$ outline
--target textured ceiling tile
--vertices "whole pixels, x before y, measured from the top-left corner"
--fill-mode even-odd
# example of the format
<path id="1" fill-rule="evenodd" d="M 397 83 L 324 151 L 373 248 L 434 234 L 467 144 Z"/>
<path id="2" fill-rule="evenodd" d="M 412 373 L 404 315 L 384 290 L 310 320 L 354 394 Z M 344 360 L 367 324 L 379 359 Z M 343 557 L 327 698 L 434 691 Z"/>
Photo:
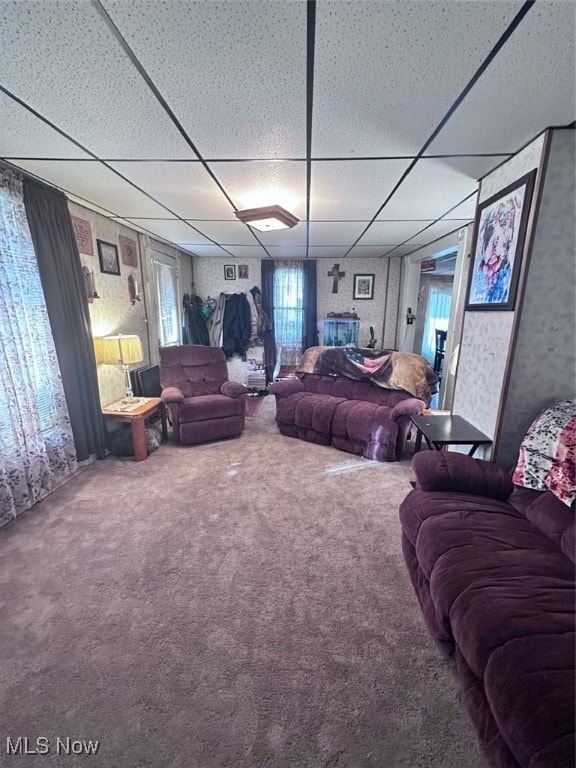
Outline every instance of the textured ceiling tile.
<path id="1" fill-rule="evenodd" d="M 409 245 L 419 244 L 426 244 L 438 238 L 453 232 L 458 232 L 462 227 L 466 226 L 470 223 L 471 219 L 458 220 L 452 219 L 444 219 L 433 224 L 422 232 L 416 235 L 410 240 Z"/>
<path id="2" fill-rule="evenodd" d="M 378 245 L 396 245 L 401 243 L 411 237 L 432 222 L 431 220 L 418 220 L 416 221 L 376 221 L 372 223 L 367 232 L 363 235 L 358 244 L 359 246 Z"/>
<path id="3" fill-rule="evenodd" d="M 216 245 L 211 244 L 209 245 L 200 245 L 191 243 L 187 241 L 175 241 L 175 245 L 189 252 L 199 256 L 223 258 L 230 256 L 223 249 Z M 262 256 L 265 256 L 264 251 Z"/>
<path id="4" fill-rule="evenodd" d="M 134 223 L 167 240 L 174 243 L 181 242 L 186 242 L 194 244 L 208 244 L 209 240 L 186 223 L 179 220 L 138 219 L 137 219 Z M 132 217 L 126 217 L 129 221 Z"/>
<path id="5" fill-rule="evenodd" d="M 0 9 L 0 70 L 3 85 L 45 117 L 100 157 L 154 157 L 161 150 L 161 157 L 191 157 L 192 153 L 93 5 L 88 2 L 74 2 L 70 0 L 28 1 L 3 0 Z"/>
<path id="6" fill-rule="evenodd" d="M 105 6 L 204 157 L 286 157 L 303 156 L 305 152 L 306 23 L 306 3 L 253 1 L 152 3 L 147 0 L 105 0 Z"/>
<path id="7" fill-rule="evenodd" d="M 257 243 L 250 229 L 243 223 L 239 221 L 210 221 L 194 220 L 189 222 L 208 237 L 226 246 L 231 245 L 253 245 Z M 259 235 L 263 233 L 256 233 Z"/>
<path id="8" fill-rule="evenodd" d="M 129 217 L 137 216 L 152 217 L 163 217 L 168 215 L 164 209 L 99 162 L 67 161 L 60 162 L 19 160 L 17 165 L 65 191 L 86 199 L 118 216 Z"/>
<path id="9" fill-rule="evenodd" d="M 367 221 L 322 222 L 312 221 L 310 224 L 310 245 L 336 245 L 347 242 L 350 246 L 356 240 L 368 223 Z"/>
<path id="10" fill-rule="evenodd" d="M 390 155 L 414 154 L 420 149 L 522 5 L 522 0 L 478 2 L 412 2 L 408 0 L 349 2 L 322 0 L 317 6 L 313 140 L 313 156 Z"/>
<path id="11" fill-rule="evenodd" d="M 111 162 L 110 165 L 118 170 L 126 177 L 151 194 L 160 202 L 182 217 L 188 219 L 234 219 L 232 208 L 214 181 L 201 163 L 149 162 Z"/>
<path id="12" fill-rule="evenodd" d="M 300 220 L 305 219 L 306 181 L 306 165 L 302 162 L 256 162 L 234 163 L 219 162 L 211 165 L 212 170 L 236 206 L 239 210 L 277 204 L 282 206 Z"/>
<path id="13" fill-rule="evenodd" d="M 408 161 L 379 161 L 316 162 L 312 163 L 312 191 L 311 218 L 315 220 L 333 220 L 337 219 L 352 220 L 370 220 L 401 177 L 408 165 Z"/>
<path id="14" fill-rule="evenodd" d="M 455 204 L 477 189 L 477 183 L 474 176 L 452 167 L 443 160 L 422 159 L 418 161 L 414 168 L 379 215 L 379 219 L 405 219 L 408 210 L 413 218 L 434 219 L 441 217 Z"/>
<path id="15" fill-rule="evenodd" d="M 547 0 L 535 3 L 513 34 L 429 148 L 429 152 L 516 152 L 545 127 L 569 124 L 575 119 L 576 101 L 576 4 L 571 0 Z"/>
<path id="16" fill-rule="evenodd" d="M 89 158 L 88 154 L 84 152 L 28 110 L 9 97 L 0 92 L 0 125 L 4 127 L 0 134 L 0 157 L 42 157 Z"/>

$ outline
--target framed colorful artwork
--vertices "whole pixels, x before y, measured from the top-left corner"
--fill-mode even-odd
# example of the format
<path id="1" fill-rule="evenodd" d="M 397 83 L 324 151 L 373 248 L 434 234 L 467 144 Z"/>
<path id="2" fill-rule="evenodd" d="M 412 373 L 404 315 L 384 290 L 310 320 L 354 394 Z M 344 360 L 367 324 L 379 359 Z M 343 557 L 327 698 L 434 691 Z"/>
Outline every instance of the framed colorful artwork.
<path id="1" fill-rule="evenodd" d="M 536 171 L 532 171 L 485 201 L 478 205 L 473 236 L 472 259 L 469 278 L 466 310 L 513 310 L 517 291 Z"/>
<path id="2" fill-rule="evenodd" d="M 102 273 L 120 276 L 120 267 L 118 255 L 118 250 L 117 245 L 97 239 L 97 243 L 100 265 L 100 270 Z"/>

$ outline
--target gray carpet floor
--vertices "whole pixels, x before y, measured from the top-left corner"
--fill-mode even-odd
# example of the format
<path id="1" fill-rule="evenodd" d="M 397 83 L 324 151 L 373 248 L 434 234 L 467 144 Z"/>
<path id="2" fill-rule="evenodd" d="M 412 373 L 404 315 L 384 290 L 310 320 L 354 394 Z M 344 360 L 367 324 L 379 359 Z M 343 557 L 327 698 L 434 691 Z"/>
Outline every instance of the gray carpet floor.
<path id="1" fill-rule="evenodd" d="M 142 463 L 111 457 L 93 464 L 0 532 L 0 678 L 0 765 L 114 768 L 486 768 L 466 712 L 452 663 L 442 658 L 427 633 L 401 556 L 398 505 L 410 489 L 410 461 L 384 465 L 279 435 L 274 422 L 274 397 L 267 397 L 240 439 L 192 447 L 165 444 Z M 6 756 L 6 737 L 16 737 L 49 738 L 49 755 Z M 57 754 L 57 738 L 100 741 L 97 756 Z"/>

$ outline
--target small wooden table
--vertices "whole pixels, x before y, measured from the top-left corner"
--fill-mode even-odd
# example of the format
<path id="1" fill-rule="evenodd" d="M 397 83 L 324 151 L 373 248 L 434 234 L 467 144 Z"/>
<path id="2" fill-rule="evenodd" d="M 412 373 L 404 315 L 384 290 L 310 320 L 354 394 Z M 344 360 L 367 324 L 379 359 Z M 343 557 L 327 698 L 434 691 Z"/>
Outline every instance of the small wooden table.
<path id="1" fill-rule="evenodd" d="M 129 423 L 131 426 L 135 461 L 144 461 L 148 455 L 145 431 L 145 420 L 159 413 L 162 424 L 162 432 L 164 439 L 168 439 L 167 422 L 165 408 L 161 398 L 156 397 L 152 398 L 135 398 L 146 402 L 132 410 L 126 411 L 108 406 L 103 407 L 102 411 L 105 421 Z M 109 405 L 118 406 L 117 402 Z"/>
<path id="2" fill-rule="evenodd" d="M 434 414 L 412 416 L 411 420 L 417 428 L 417 432 L 415 444 L 415 452 L 421 449 L 422 435 L 431 450 L 441 451 L 448 445 L 472 445 L 468 455 L 472 456 L 480 445 L 492 445 L 491 439 L 460 416 Z"/>

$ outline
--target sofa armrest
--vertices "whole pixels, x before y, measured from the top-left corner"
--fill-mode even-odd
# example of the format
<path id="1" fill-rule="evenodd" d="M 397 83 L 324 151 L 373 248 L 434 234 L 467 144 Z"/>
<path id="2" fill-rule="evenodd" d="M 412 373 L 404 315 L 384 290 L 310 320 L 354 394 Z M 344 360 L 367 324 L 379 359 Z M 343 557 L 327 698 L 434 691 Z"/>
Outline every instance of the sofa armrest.
<path id="1" fill-rule="evenodd" d="M 296 392 L 304 391 L 304 385 L 300 379 L 289 379 L 291 380 L 277 381 L 271 384 L 269 388 L 269 392 L 279 397 L 285 397 Z"/>
<path id="2" fill-rule="evenodd" d="M 184 396 L 180 388 L 174 387 L 168 387 L 162 390 L 161 397 L 162 401 L 166 404 L 183 402 Z"/>
<path id="3" fill-rule="evenodd" d="M 506 500 L 511 495 L 513 488 L 510 470 L 492 463 L 455 452 L 445 451 L 441 452 L 433 451 L 424 451 L 414 455 L 412 462 L 412 467 L 416 475 L 418 487 L 425 491 L 451 491 L 485 496 L 496 499 Z"/>
<path id="4" fill-rule="evenodd" d="M 233 398 L 237 398 L 248 393 L 249 392 L 248 388 L 244 385 L 238 382 L 234 381 L 227 381 L 222 384 L 220 392 L 224 395 Z"/>
<path id="5" fill-rule="evenodd" d="M 408 416 L 408 417 L 421 414 L 426 407 L 426 405 L 423 401 L 416 398 L 408 398 L 396 404 L 392 409 L 390 414 L 390 418 L 395 421 L 402 416 Z"/>

